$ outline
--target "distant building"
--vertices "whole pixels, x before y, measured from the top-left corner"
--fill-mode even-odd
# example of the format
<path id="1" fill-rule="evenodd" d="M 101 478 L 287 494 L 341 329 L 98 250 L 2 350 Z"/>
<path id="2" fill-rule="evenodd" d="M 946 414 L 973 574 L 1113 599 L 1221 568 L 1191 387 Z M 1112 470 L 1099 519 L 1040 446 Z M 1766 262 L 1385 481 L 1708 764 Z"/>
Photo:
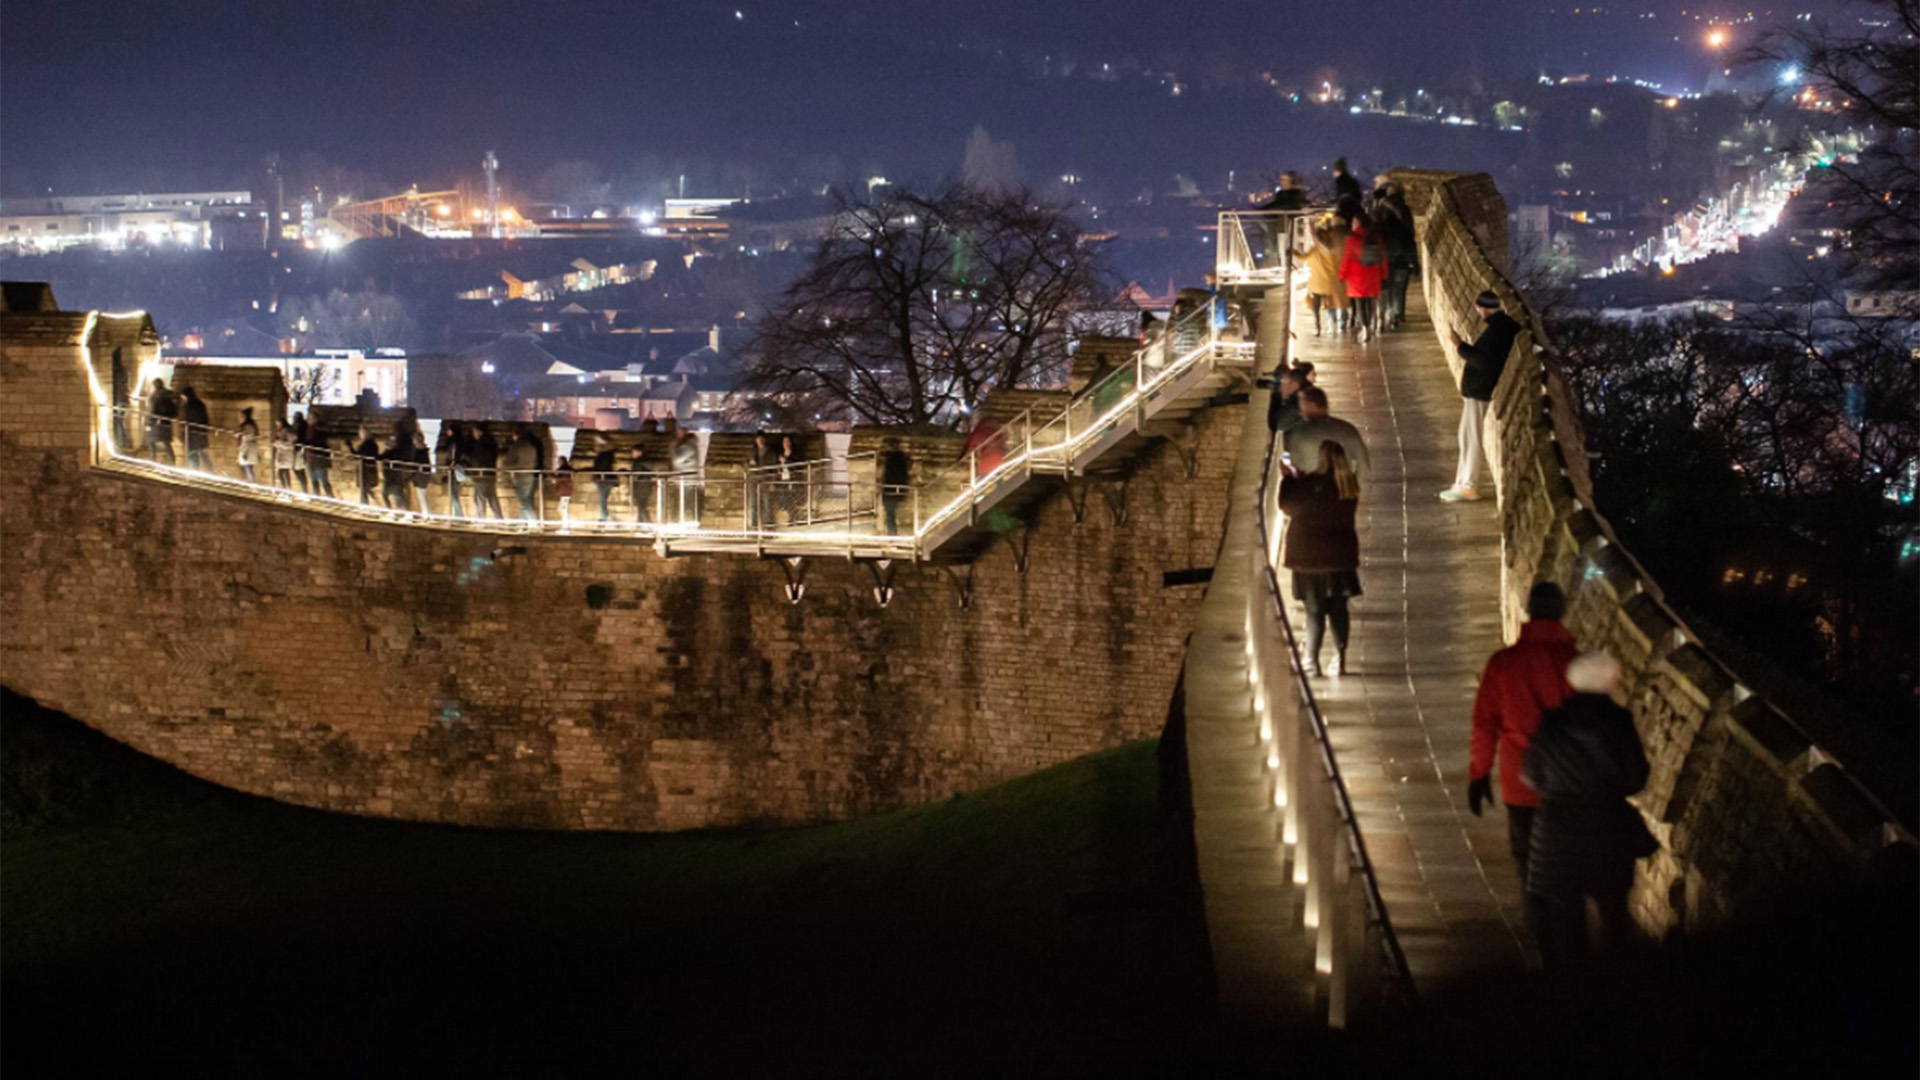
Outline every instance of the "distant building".
<path id="1" fill-rule="evenodd" d="M 83 244 L 119 249 L 131 243 L 172 244 L 198 248 L 213 246 L 217 234 L 223 247 L 233 245 L 235 237 L 249 237 L 252 230 L 227 228 L 229 218 L 238 221 L 265 216 L 265 210 L 254 206 L 248 190 L 157 194 L 128 194 L 89 196 L 55 196 L 6 200 L 0 207 L 0 246 L 19 252 L 56 251 Z"/>
<path id="2" fill-rule="evenodd" d="M 318 349 L 312 355 L 230 356 L 204 355 L 188 351 L 170 352 L 165 359 L 176 366 L 269 367 L 279 371 L 286 384 L 289 400 L 298 405 L 346 405 L 354 403 L 363 391 L 372 390 L 386 407 L 407 405 L 407 356 L 399 349 L 377 349 L 371 354 L 353 349 Z"/>

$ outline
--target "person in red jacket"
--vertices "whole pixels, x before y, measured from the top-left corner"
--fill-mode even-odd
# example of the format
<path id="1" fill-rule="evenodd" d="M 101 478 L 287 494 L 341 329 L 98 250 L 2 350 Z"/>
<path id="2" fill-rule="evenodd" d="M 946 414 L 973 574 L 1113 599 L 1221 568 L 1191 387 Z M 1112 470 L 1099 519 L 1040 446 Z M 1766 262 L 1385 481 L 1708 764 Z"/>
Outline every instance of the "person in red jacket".
<path id="1" fill-rule="evenodd" d="M 1358 337 L 1363 341 L 1377 333 L 1377 301 L 1388 270 L 1386 248 L 1366 213 L 1357 213 L 1352 220 L 1351 231 L 1346 240 L 1339 274 L 1345 283 L 1354 323 L 1358 328 Z"/>
<path id="2" fill-rule="evenodd" d="M 1541 797 L 1521 778 L 1524 755 L 1545 711 L 1558 707 L 1571 692 L 1565 677 L 1568 666 L 1579 650 L 1562 622 L 1567 602 L 1561 588 L 1549 581 L 1533 585 L 1527 600 L 1527 620 L 1516 643 L 1495 653 L 1485 667 L 1473 711 L 1468 798 L 1470 813 L 1480 817 L 1484 805 L 1492 801 L 1492 770 L 1497 758 L 1500 768 L 1501 798 L 1507 809 L 1510 846 L 1524 889 L 1527 881 L 1533 819 Z"/>

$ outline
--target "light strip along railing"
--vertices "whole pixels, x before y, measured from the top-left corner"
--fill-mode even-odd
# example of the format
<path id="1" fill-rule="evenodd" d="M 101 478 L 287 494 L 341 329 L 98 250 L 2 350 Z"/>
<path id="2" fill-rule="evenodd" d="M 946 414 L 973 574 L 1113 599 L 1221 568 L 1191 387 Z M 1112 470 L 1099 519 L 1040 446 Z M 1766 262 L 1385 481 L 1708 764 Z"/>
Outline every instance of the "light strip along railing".
<path id="1" fill-rule="evenodd" d="M 494 533 L 511 532 L 637 536 L 667 547 L 924 558 L 978 507 L 1035 473 L 1064 474 L 1126 432 L 1137 430 L 1162 403 L 1216 368 L 1222 352 L 1247 352 L 1252 343 L 1222 341 L 1209 306 L 1190 313 L 1062 407 L 1042 415 L 1031 408 L 975 444 L 957 464 L 909 487 L 871 485 L 873 499 L 851 492 L 851 481 L 821 480 L 844 509 L 802 522 L 749 521 L 760 477 L 720 480 L 695 472 L 479 469 L 466 464 L 371 458 L 321 445 L 300 445 L 285 485 L 275 460 L 278 432 L 263 429 L 255 444 L 255 479 L 239 476 L 237 430 L 195 426 L 130 407 L 109 407 L 95 385 L 97 460 L 232 494 L 309 507 L 341 517 Z M 204 436 L 212 468 L 182 464 L 189 428 Z M 739 489 L 738 509 L 723 523 L 707 510 L 714 496 Z M 325 491 L 317 491 L 316 475 L 326 477 Z M 563 474 L 574 493 L 561 495 Z M 396 477 L 392 498 L 388 494 L 388 473 Z"/>
<path id="2" fill-rule="evenodd" d="M 260 435 L 255 444 L 253 480 L 246 478 L 240 464 L 240 431 L 193 424 L 130 408 L 113 408 L 108 455 L 122 465 L 230 492 L 313 506 L 343 516 L 499 532 L 556 530 L 561 532 L 670 533 L 698 527 L 708 480 L 687 472 L 481 468 L 470 463 L 430 462 L 364 455 L 323 444 L 290 442 L 284 437 Z M 191 459 L 196 449 L 207 455 L 202 466 Z"/>
<path id="3" fill-rule="evenodd" d="M 1252 579 L 1247 593 L 1246 634 L 1249 677 L 1258 727 L 1257 746 L 1272 782 L 1272 806 L 1280 818 L 1281 841 L 1291 852 L 1294 884 L 1304 889 L 1304 928 L 1313 935 L 1314 972 L 1327 978 L 1327 1022 L 1333 1028 L 1347 1027 L 1355 1001 L 1414 1000 L 1414 989 L 1406 960 L 1394 931 L 1322 715 L 1304 671 L 1297 640 L 1287 615 L 1274 559 L 1268 509 L 1276 504 L 1277 482 L 1271 437 L 1264 456 L 1256 517 L 1257 543 L 1250 545 Z M 1286 707 L 1282 694 L 1295 694 L 1298 707 Z"/>
<path id="4" fill-rule="evenodd" d="M 1096 447 L 1105 436 L 1136 429 L 1150 416 L 1149 405 L 1182 385 L 1184 375 L 1212 372 L 1222 348 L 1249 349 L 1252 343 L 1221 341 L 1211 306 L 1202 306 L 1168 327 L 1163 338 L 1136 350 L 1130 358 L 1044 419 L 1031 407 L 975 443 L 955 466 L 929 477 L 921 503 L 932 508 L 916 530 L 920 537 L 938 537 L 981 506 L 990 503 L 1001 487 L 1016 485 L 1036 473 L 1069 474 L 1081 456 Z M 1175 346 L 1195 341 L 1178 355 L 1172 354 Z M 1131 429 L 1120 426 L 1132 419 Z"/>

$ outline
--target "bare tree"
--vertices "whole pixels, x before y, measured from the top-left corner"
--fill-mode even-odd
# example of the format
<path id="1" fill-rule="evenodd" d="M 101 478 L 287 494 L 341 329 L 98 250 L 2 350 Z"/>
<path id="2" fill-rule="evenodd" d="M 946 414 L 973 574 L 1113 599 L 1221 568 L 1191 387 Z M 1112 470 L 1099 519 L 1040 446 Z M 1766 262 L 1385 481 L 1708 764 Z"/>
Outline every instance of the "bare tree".
<path id="1" fill-rule="evenodd" d="M 1868 285 L 1912 289 L 1920 262 L 1920 0 L 1858 0 L 1842 7 L 1861 16 L 1845 29 L 1823 17 L 1786 23 L 1738 57 L 1746 65 L 1762 64 L 1797 74 L 1778 93 L 1809 93 L 1813 99 L 1832 102 L 1838 121 L 1866 133 L 1869 142 L 1856 161 L 1834 160 L 1829 164 L 1841 207 L 1849 215 L 1849 247 L 1858 260 L 1851 276 Z"/>
<path id="2" fill-rule="evenodd" d="M 334 382 L 332 365 L 316 362 L 305 365 L 294 365 L 287 393 L 291 403 L 309 406 L 325 402 L 332 390 Z"/>
<path id="3" fill-rule="evenodd" d="M 1062 383 L 1067 361 L 1067 312 L 1098 298 L 1105 277 L 1096 254 L 1063 210 L 1035 203 L 1026 191 L 951 186 L 928 195 L 893 188 L 863 199 L 841 192 L 835 223 L 805 271 L 761 322 L 749 352 L 744 388 L 802 412 L 873 424 L 952 425 L 994 388 Z"/>

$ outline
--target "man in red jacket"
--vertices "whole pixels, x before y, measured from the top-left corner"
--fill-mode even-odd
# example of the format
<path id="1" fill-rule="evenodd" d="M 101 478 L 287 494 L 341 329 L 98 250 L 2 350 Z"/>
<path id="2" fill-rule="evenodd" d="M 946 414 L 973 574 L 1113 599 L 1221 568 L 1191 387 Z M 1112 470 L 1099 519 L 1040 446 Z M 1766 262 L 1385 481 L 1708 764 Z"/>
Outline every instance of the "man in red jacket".
<path id="1" fill-rule="evenodd" d="M 1508 811 L 1510 848 L 1525 889 L 1533 820 L 1541 798 L 1521 777 L 1524 755 L 1545 711 L 1558 707 L 1571 692 L 1566 680 L 1567 667 L 1579 650 L 1562 623 L 1567 602 L 1561 589 L 1553 582 L 1539 582 L 1530 590 L 1527 606 L 1528 618 L 1516 643 L 1495 653 L 1486 664 L 1474 706 L 1468 796 L 1470 812 L 1480 817 L 1484 805 L 1492 801 L 1492 770 L 1497 756 L 1500 767 L 1501 797 Z"/>

